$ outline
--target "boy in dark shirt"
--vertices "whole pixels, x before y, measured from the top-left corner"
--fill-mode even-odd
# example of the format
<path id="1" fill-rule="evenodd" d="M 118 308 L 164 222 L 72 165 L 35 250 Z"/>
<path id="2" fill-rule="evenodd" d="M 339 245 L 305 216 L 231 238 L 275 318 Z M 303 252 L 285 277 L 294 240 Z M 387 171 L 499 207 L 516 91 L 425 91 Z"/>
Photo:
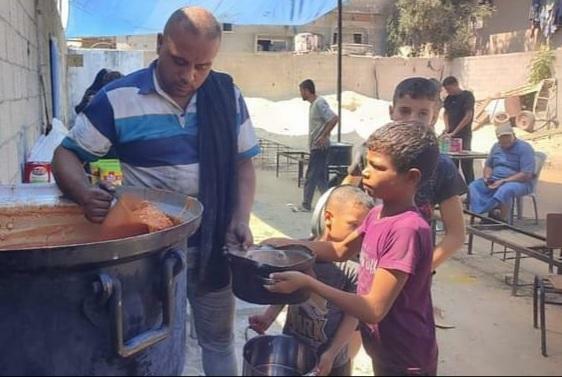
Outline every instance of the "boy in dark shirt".
<path id="1" fill-rule="evenodd" d="M 460 196 L 467 192 L 467 187 L 452 160 L 446 156 L 440 155 L 437 168 L 431 177 L 421 184 L 416 195 L 416 204 L 428 222 L 432 221 L 434 207 L 438 205 L 445 230 L 445 234 L 441 242 L 434 248 L 433 270 L 435 269 L 462 247 L 465 240 L 465 227 L 461 200 Z M 419 77 L 405 79 L 396 87 L 393 100 L 393 104 L 390 109 L 390 116 L 393 121 L 418 121 L 433 129 L 438 118 L 441 104 L 439 93 L 440 89 L 430 80 Z"/>

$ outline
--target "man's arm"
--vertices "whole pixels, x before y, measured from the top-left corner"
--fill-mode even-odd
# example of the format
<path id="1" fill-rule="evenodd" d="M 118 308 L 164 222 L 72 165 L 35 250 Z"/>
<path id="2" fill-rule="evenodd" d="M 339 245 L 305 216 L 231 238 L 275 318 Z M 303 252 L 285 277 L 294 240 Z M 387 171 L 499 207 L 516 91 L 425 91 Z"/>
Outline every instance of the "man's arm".
<path id="1" fill-rule="evenodd" d="M 485 166 L 483 172 L 483 176 L 484 180 L 488 180 L 492 177 L 493 171 L 494 170 L 490 167 L 488 166 Z"/>
<path id="2" fill-rule="evenodd" d="M 473 110 L 468 110 L 465 115 L 459 124 L 456 128 L 451 134 L 452 138 L 459 134 L 462 130 L 471 125 L 474 112 Z"/>
<path id="3" fill-rule="evenodd" d="M 445 126 L 445 129 L 443 133 L 445 134 L 449 133 L 450 126 L 449 123 L 449 115 L 447 110 L 445 110 L 444 113 L 443 118 Z"/>
<path id="4" fill-rule="evenodd" d="M 237 204 L 234 212 L 232 221 L 226 239 L 227 245 L 242 245 L 249 248 L 253 243 L 253 237 L 249 225 L 250 217 L 255 197 L 256 185 L 256 176 L 252 158 L 238 161 L 238 193 Z"/>
<path id="5" fill-rule="evenodd" d="M 91 186 L 83 168 L 82 163 L 75 153 L 61 146 L 56 149 L 52 163 L 53 167 L 53 173 L 59 187 L 68 197 L 80 205 L 83 209 L 88 220 L 95 223 L 102 223 L 108 212 L 114 197 L 108 191 L 95 187 Z"/>
<path id="6" fill-rule="evenodd" d="M 432 268 L 435 270 L 444 262 L 463 246 L 465 241 L 465 224 L 461 200 L 459 196 L 456 195 L 440 203 L 440 207 L 441 217 L 445 227 L 445 235 L 441 243 L 434 249 Z"/>
<path id="7" fill-rule="evenodd" d="M 323 127 L 323 129 L 319 136 L 319 140 L 320 139 L 329 137 L 332 131 L 335 127 L 339 121 L 339 117 L 336 115 L 326 123 Z"/>
<path id="8" fill-rule="evenodd" d="M 504 183 L 517 182 L 526 183 L 531 181 L 533 178 L 533 174 L 524 172 L 520 172 L 510 177 L 497 181 L 497 183 L 506 184 Z"/>

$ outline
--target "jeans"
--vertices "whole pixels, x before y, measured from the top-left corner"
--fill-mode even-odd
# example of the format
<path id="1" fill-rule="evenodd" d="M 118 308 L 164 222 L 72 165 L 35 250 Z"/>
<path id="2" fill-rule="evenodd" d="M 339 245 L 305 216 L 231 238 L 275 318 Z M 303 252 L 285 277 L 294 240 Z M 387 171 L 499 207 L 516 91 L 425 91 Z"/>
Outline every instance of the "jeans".
<path id="1" fill-rule="evenodd" d="M 456 166 L 459 168 L 459 164 L 461 166 L 464 178 L 467 185 L 469 185 L 475 180 L 474 165 L 474 161 L 470 159 L 467 159 L 460 162 L 458 160 L 454 160 Z M 462 136 L 463 144 L 463 150 L 471 150 L 472 134 Z"/>
<path id="2" fill-rule="evenodd" d="M 202 351 L 203 370 L 207 376 L 238 376 L 238 370 L 233 333 L 235 309 L 235 301 L 231 286 L 218 291 L 202 293 L 198 292 L 198 248 L 188 248 L 187 268 L 188 280 L 187 295 L 190 303 L 199 345 Z"/>
<path id="3" fill-rule="evenodd" d="M 321 194 L 328 190 L 328 168 L 327 164 L 328 154 L 328 149 L 319 150 L 311 150 L 310 159 L 305 178 L 304 190 L 304 194 L 302 206 L 307 209 L 311 209 L 312 202 L 317 187 Z"/>

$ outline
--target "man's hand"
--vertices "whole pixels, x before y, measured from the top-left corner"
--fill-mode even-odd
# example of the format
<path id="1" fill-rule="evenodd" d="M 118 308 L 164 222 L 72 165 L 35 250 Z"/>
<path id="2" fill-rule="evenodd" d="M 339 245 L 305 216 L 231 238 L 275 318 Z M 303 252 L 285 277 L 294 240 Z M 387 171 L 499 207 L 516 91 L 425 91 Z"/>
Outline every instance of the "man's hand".
<path id="1" fill-rule="evenodd" d="M 248 224 L 244 222 L 232 222 L 227 232 L 226 239 L 226 246 L 240 246 L 245 249 L 246 249 L 253 245 L 254 242 L 252 233 Z"/>
<path id="2" fill-rule="evenodd" d="M 78 203 L 82 208 L 87 219 L 94 223 L 102 223 L 108 213 L 114 198 L 110 191 L 112 191 L 111 186 L 103 182 L 99 187 L 92 187 L 85 191 L 83 193 L 79 199 L 78 197 Z"/>
<path id="3" fill-rule="evenodd" d="M 249 317 L 249 327 L 260 335 L 264 335 L 274 322 L 274 319 L 269 316 L 265 314 L 256 315 Z"/>
<path id="4" fill-rule="evenodd" d="M 336 355 L 335 355 L 329 350 L 327 350 L 327 351 L 323 353 L 318 364 L 315 371 L 317 376 L 329 376 L 331 371 L 332 371 Z"/>
<path id="5" fill-rule="evenodd" d="M 330 139 L 329 135 L 327 136 L 322 136 L 317 139 L 315 145 L 322 149 L 327 149 L 330 143 Z"/>
<path id="6" fill-rule="evenodd" d="M 300 289 L 304 288 L 308 288 L 310 285 L 311 277 L 303 273 L 294 271 L 289 272 L 277 273 L 271 275 L 270 277 L 274 282 L 274 284 L 265 286 L 266 289 L 273 293 L 290 294 Z"/>
<path id="7" fill-rule="evenodd" d="M 501 179 L 503 180 L 498 180 L 494 182 L 488 186 L 491 190 L 495 190 L 497 189 L 505 183 L 506 183 L 505 180 Z"/>

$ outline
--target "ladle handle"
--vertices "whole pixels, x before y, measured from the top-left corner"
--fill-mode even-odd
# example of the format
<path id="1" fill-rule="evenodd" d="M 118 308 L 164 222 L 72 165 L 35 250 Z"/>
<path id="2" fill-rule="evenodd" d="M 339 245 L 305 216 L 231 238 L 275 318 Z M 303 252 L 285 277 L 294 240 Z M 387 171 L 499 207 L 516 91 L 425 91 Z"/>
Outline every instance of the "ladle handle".
<path id="1" fill-rule="evenodd" d="M 122 286 L 119 279 L 104 273 L 97 276 L 100 283 L 97 293 L 100 298 L 108 301 L 111 315 L 112 328 L 115 351 L 123 358 L 128 358 L 135 355 L 152 346 L 168 338 L 172 331 L 175 314 L 175 279 L 185 267 L 185 261 L 180 252 L 172 250 L 163 258 L 163 294 L 162 323 L 159 328 L 153 329 L 137 335 L 126 342 L 124 338 L 123 313 L 123 299 Z"/>

